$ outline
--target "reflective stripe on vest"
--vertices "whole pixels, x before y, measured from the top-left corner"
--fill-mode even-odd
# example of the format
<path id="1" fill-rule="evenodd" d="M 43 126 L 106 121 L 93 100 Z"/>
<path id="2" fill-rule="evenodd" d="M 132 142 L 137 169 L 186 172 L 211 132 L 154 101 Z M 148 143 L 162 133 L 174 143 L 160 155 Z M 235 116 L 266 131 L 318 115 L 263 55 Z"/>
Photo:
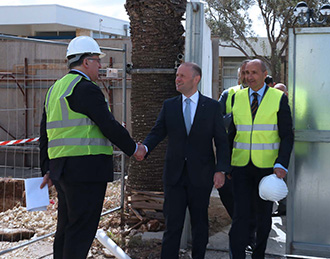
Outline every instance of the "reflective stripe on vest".
<path id="1" fill-rule="evenodd" d="M 66 98 L 72 94 L 74 88 L 82 78 L 82 76 L 73 74 L 68 74 L 56 82 L 49 90 L 46 97 L 45 107 L 47 116 L 48 155 L 50 159 L 61 157 L 73 156 L 92 155 L 101 154 L 112 155 L 113 151 L 112 144 L 102 133 L 98 127 L 93 121 L 83 114 L 72 111 L 67 102 Z"/>
<path id="2" fill-rule="evenodd" d="M 90 145 L 101 146 L 107 146 L 109 145 L 109 141 L 106 139 L 88 139 L 70 138 L 65 138 L 61 139 L 58 139 L 52 140 L 48 142 L 48 147 L 53 147 L 69 145 L 72 146 Z"/>
<path id="3" fill-rule="evenodd" d="M 260 124 L 258 125 L 237 125 L 236 127 L 237 131 L 252 131 L 252 127 L 254 131 L 273 131 L 273 130 L 277 131 L 278 129 L 278 125 L 274 124 L 275 125 L 269 124 L 263 124 L 265 125 Z"/>
<path id="4" fill-rule="evenodd" d="M 272 168 L 277 157 L 280 144 L 280 139 L 278 135 L 277 114 L 283 93 L 276 89 L 268 88 L 260 104 L 253 122 L 252 121 L 250 101 L 248 93 L 248 89 L 243 89 L 235 94 L 235 102 L 232 110 L 234 123 L 237 130 L 233 145 L 232 162 L 230 163 L 234 166 L 245 166 L 251 160 L 256 167 L 263 168 Z"/>
<path id="5" fill-rule="evenodd" d="M 233 147 L 238 149 L 251 150 L 272 150 L 279 149 L 279 143 L 268 143 L 270 144 L 262 143 L 256 143 L 252 144 L 248 143 L 239 143 L 234 141 Z"/>

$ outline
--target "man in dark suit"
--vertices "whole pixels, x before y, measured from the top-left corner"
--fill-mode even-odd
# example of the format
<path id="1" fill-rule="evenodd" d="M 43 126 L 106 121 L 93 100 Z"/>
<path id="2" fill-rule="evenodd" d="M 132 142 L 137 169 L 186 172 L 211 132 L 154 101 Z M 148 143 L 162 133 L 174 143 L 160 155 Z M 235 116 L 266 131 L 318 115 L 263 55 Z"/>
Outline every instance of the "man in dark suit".
<path id="1" fill-rule="evenodd" d="M 267 73 L 266 67 L 261 60 L 256 59 L 247 63 L 246 68 L 246 81 L 249 87 L 235 93 L 233 97 L 233 104 L 232 111 L 233 121 L 229 129 L 229 137 L 232 148 L 231 164 L 233 167 L 232 172 L 232 176 L 234 195 L 234 215 L 231 229 L 229 234 L 230 238 L 231 259 L 240 259 L 245 258 L 245 249 L 248 244 L 249 238 L 249 222 L 252 209 L 252 206 L 256 206 L 255 211 L 257 218 L 257 235 L 256 246 L 253 251 L 252 258 L 264 258 L 268 238 L 271 227 L 271 218 L 273 202 L 263 200 L 259 197 L 258 188 L 259 183 L 262 178 L 273 173 L 280 178 L 284 178 L 287 172 L 291 152 L 293 144 L 293 135 L 291 114 L 287 96 L 280 91 L 269 87 L 264 83 Z"/>
<path id="2" fill-rule="evenodd" d="M 168 144 L 163 177 L 165 198 L 164 207 L 164 212 L 166 227 L 163 237 L 161 259 L 174 259 L 178 257 L 181 236 L 187 207 L 190 211 L 192 231 L 192 258 L 197 259 L 204 258 L 208 237 L 208 211 L 209 199 L 213 184 L 218 188 L 224 184 L 225 178 L 224 173 L 229 170 L 229 153 L 227 137 L 221 113 L 220 103 L 200 94 L 197 89 L 201 76 L 201 70 L 199 66 L 193 63 L 184 63 L 177 69 L 176 80 L 176 88 L 182 95 L 166 100 L 154 126 L 151 131 L 143 142 L 149 153 L 168 135 Z M 216 149 L 216 159 L 214 153 L 213 142 Z"/>
<path id="3" fill-rule="evenodd" d="M 55 83 L 49 90 L 46 97 L 45 106 L 40 129 L 40 164 L 44 180 L 40 187 L 55 185 L 58 196 L 58 209 L 57 228 L 54 243 L 54 259 L 71 258 L 82 259 L 86 258 L 90 247 L 95 237 L 102 209 L 107 183 L 113 180 L 112 142 L 116 145 L 126 154 L 130 156 L 143 150 L 143 145 L 136 145 L 126 129 L 117 122 L 113 116 L 102 92 L 95 82 L 98 78 L 98 73 L 101 66 L 100 59 L 104 56 L 95 40 L 86 36 L 80 36 L 73 39 L 68 46 L 67 55 L 70 72 Z"/>

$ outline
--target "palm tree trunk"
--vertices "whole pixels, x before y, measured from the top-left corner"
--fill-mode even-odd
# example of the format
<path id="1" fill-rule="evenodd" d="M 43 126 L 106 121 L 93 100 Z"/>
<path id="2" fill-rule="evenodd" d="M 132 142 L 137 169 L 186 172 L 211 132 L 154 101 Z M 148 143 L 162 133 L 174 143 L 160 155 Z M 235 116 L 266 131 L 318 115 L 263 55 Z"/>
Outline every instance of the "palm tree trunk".
<path id="1" fill-rule="evenodd" d="M 181 23 L 182 17 L 186 8 L 186 0 L 127 0 L 125 6 L 130 18 L 130 24 L 132 47 L 132 55 L 133 69 L 165 69 L 174 68 L 178 53 L 183 53 L 184 43 L 183 33 L 184 29 Z M 132 80 L 131 104 L 132 112 L 132 132 L 133 138 L 137 141 L 142 141 L 151 129 L 154 124 L 162 106 L 163 101 L 178 94 L 175 89 L 175 72 L 170 74 L 154 73 L 132 73 Z M 141 191 L 162 191 L 163 187 L 162 180 L 162 176 L 166 145 L 166 141 L 162 141 L 145 161 L 139 162 L 131 159 L 128 175 L 127 187 Z"/>

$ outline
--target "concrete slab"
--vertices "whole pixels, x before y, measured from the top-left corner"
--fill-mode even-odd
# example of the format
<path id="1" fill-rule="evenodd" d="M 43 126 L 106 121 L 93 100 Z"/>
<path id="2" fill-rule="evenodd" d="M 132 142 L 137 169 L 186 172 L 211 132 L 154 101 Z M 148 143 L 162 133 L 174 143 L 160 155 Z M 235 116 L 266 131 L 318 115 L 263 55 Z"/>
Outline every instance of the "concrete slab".
<path id="1" fill-rule="evenodd" d="M 142 240 L 144 241 L 153 239 L 162 240 L 163 235 L 163 231 L 158 231 L 160 232 L 144 232 L 142 235 Z"/>
<path id="2" fill-rule="evenodd" d="M 229 249 L 229 241 L 228 234 L 230 229 L 230 225 L 227 226 L 220 230 L 221 231 L 210 237 L 209 238 L 209 242 L 207 246 L 207 249 L 214 250 L 221 250 L 228 251 Z"/>
<path id="3" fill-rule="evenodd" d="M 286 227 L 286 219 L 285 215 L 280 217 L 273 217 L 272 229 L 268 240 L 266 252 L 267 254 L 266 259 L 277 258 L 285 258 Z M 219 231 L 219 232 L 209 238 L 209 242 L 207 246 L 207 251 L 204 259 L 212 259 L 216 258 L 220 259 L 225 258 L 229 258 L 229 240 L 228 235 L 230 228 L 230 224 Z M 142 240 L 146 240 L 155 239 L 161 240 L 164 232 L 160 232 L 146 232 L 142 234 Z M 247 254 L 247 259 L 251 258 L 250 254 Z"/>
<path id="4" fill-rule="evenodd" d="M 285 256 L 286 228 L 286 216 L 281 217 L 273 217 L 272 229 L 268 240 L 266 252 L 270 257 L 266 258 L 274 258 L 271 256 Z M 209 243 L 207 247 L 208 251 L 212 254 L 217 250 L 220 254 L 227 251 L 227 257 L 228 259 L 229 243 L 229 239 L 228 234 L 230 229 L 230 225 L 228 225 L 219 232 L 209 238 Z M 248 254 L 246 258 L 250 258 Z M 215 258 L 221 258 L 220 256 Z"/>

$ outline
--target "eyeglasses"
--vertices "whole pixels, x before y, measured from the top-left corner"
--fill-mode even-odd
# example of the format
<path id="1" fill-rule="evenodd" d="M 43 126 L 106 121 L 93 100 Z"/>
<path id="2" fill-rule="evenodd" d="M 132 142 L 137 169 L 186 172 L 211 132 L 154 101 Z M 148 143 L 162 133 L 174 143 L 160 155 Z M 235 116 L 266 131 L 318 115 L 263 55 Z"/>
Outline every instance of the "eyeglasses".
<path id="1" fill-rule="evenodd" d="M 101 59 L 99 58 L 87 58 L 87 60 L 97 61 L 100 65 L 101 63 Z"/>

